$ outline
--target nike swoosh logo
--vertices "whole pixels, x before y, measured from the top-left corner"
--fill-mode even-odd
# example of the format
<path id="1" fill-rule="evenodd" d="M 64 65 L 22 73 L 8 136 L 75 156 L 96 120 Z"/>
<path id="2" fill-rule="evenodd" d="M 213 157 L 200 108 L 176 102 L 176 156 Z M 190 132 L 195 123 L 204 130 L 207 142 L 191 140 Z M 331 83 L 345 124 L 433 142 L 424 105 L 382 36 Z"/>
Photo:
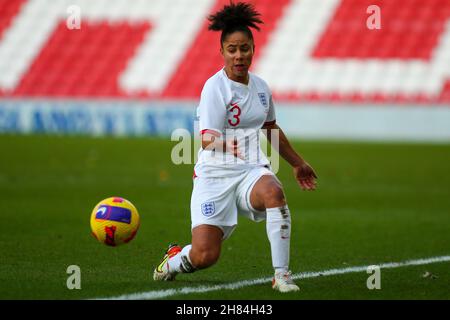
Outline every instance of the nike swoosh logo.
<path id="1" fill-rule="evenodd" d="M 107 209 L 106 207 L 102 207 L 98 209 L 97 214 L 97 216 L 100 212 L 102 216 L 105 215 L 105 214 L 107 210 Z"/>
<path id="2" fill-rule="evenodd" d="M 160 264 L 159 266 L 158 264 L 157 270 L 156 268 L 157 272 L 161 272 L 159 273 L 163 272 L 162 268 L 167 261 L 168 261 L 169 257 L 168 255 L 167 255 Z"/>

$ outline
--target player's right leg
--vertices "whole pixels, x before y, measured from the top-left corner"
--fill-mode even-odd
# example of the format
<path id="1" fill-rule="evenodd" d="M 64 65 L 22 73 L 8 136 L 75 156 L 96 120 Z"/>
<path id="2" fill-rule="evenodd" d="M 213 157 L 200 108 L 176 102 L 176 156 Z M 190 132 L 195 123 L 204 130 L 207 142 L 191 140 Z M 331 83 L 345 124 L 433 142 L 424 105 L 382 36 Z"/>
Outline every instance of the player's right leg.
<path id="1" fill-rule="evenodd" d="M 160 264 L 155 268 L 153 276 L 154 280 L 159 281 L 173 281 L 178 273 L 191 273 L 199 269 L 207 268 L 216 263 L 220 255 L 221 248 L 221 244 L 223 237 L 223 231 L 218 227 L 210 225 L 199 225 L 192 230 L 192 244 L 188 245 L 183 248 L 176 245 L 170 245 Z"/>
<path id="2" fill-rule="evenodd" d="M 216 263 L 220 255 L 221 247 L 222 242 L 224 234 L 221 228 L 212 225 L 208 225 L 200 225 L 196 227 L 192 230 L 192 247 L 189 253 L 189 257 L 191 262 L 195 269 L 203 269 L 211 266 Z"/>
<path id="3" fill-rule="evenodd" d="M 153 280 L 173 280 L 178 273 L 188 273 L 193 272 L 198 269 L 203 269 L 215 264 L 220 255 L 221 245 L 222 241 L 228 237 L 234 229 L 237 223 L 237 211 L 236 204 L 234 200 L 234 189 L 239 180 L 234 178 L 218 179 L 195 178 L 191 202 L 192 236 L 192 243 L 182 248 L 178 246 L 169 249 L 161 262 L 154 271 Z"/>
<path id="4" fill-rule="evenodd" d="M 156 281 L 169 281 L 174 280 L 177 273 L 172 270 L 169 265 L 169 260 L 175 256 L 180 254 L 182 250 L 183 249 L 179 246 L 175 244 L 171 244 L 166 251 L 164 256 L 162 260 L 158 266 L 154 269 L 153 275 L 153 279 Z"/>

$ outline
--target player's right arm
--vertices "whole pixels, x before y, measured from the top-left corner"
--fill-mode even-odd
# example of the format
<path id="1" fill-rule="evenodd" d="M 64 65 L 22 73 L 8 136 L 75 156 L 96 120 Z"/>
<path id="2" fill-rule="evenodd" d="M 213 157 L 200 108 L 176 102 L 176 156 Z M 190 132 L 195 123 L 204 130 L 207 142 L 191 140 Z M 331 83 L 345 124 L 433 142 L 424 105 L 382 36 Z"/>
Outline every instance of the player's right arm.
<path id="1" fill-rule="evenodd" d="M 239 152 L 237 142 L 235 139 L 231 140 L 222 140 L 222 133 L 225 127 L 225 123 L 227 115 L 227 111 L 226 107 L 229 99 L 225 90 L 220 87 L 220 82 L 209 79 L 206 83 L 202 91 L 199 107 L 199 128 L 200 130 L 202 149 L 219 152 L 229 152 L 237 157 L 242 157 Z"/>
<path id="2" fill-rule="evenodd" d="M 219 135 L 215 132 L 207 131 L 201 134 L 201 138 L 202 148 L 205 150 L 220 152 L 229 152 L 235 156 L 244 160 L 243 156 L 239 150 L 237 141 L 236 139 L 230 140 L 225 140 L 221 139 Z"/>

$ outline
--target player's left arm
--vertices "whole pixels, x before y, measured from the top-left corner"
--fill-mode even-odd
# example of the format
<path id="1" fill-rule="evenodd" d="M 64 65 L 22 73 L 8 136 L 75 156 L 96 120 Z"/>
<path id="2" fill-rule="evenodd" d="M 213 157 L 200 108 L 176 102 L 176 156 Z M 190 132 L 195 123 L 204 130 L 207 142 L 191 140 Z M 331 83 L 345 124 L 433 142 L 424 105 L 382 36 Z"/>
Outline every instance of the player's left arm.
<path id="1" fill-rule="evenodd" d="M 273 121 L 265 124 L 261 129 L 265 129 L 265 133 L 269 142 L 272 144 L 272 139 L 278 138 L 278 151 L 282 158 L 286 160 L 293 168 L 294 175 L 298 183 L 303 190 L 315 190 L 316 186 L 316 182 L 317 176 L 312 167 L 294 150 L 286 136 L 281 128 Z"/>

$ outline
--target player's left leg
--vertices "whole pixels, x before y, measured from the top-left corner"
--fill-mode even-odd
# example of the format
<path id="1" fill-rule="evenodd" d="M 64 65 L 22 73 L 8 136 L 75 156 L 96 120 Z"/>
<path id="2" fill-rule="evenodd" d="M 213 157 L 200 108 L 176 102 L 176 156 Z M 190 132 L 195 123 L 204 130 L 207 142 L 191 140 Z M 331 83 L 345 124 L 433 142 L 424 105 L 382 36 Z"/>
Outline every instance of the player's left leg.
<path id="1" fill-rule="evenodd" d="M 254 210 L 262 211 L 266 211 L 266 228 L 271 247 L 272 263 L 275 271 L 275 275 L 273 279 L 272 286 L 275 290 L 286 292 L 299 290 L 299 287 L 293 282 L 289 268 L 290 243 L 291 227 L 291 217 L 289 209 L 287 205 L 283 189 L 281 184 L 275 175 L 266 175 L 261 176 L 253 186 L 250 192 L 249 201 Z"/>

